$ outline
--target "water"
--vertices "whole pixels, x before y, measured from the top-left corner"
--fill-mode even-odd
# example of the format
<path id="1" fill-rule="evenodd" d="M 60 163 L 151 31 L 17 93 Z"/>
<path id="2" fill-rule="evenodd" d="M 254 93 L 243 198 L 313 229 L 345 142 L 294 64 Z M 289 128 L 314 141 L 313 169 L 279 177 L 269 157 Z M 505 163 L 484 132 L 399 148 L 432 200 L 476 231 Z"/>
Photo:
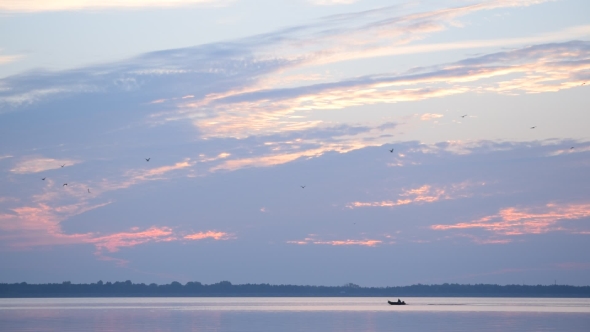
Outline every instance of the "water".
<path id="1" fill-rule="evenodd" d="M 61 298 L 43 299 L 0 299 L 0 331 L 217 331 L 221 332 L 234 331 L 413 331 L 590 331 L 590 299 L 486 298 L 404 298 L 408 306 L 389 306 L 386 298 Z"/>

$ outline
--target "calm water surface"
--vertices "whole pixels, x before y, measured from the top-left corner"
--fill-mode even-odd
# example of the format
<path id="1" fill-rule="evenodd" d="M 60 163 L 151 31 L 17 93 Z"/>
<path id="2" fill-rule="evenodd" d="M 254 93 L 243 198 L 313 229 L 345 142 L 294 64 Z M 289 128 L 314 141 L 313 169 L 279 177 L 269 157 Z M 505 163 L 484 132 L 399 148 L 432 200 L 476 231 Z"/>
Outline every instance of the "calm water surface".
<path id="1" fill-rule="evenodd" d="M 0 299 L 0 331 L 228 331 L 433 331 L 590 331 L 590 299 L 470 298 L 404 298 L 408 306 L 388 306 L 386 298 L 76 298 L 52 299 Z"/>

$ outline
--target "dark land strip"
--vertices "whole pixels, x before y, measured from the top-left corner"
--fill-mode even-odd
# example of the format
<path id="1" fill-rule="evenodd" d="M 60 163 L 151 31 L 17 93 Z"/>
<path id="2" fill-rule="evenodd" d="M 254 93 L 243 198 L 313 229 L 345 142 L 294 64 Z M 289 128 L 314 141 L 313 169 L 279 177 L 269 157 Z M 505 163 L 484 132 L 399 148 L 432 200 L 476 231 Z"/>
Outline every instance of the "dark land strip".
<path id="1" fill-rule="evenodd" d="M 449 284 L 427 285 L 419 284 L 408 286 L 384 287 L 363 287 L 353 284 L 348 284 L 341 286 L 311 286 L 291 285 L 245 284 L 234 285 L 227 281 L 207 285 L 199 282 L 189 282 L 184 285 L 178 282 L 159 285 L 155 284 L 133 283 L 131 281 L 82 284 L 74 284 L 67 281 L 62 283 L 35 284 L 21 283 L 0 283 L 0 298 L 64 297 L 391 297 L 542 297 L 590 298 L 590 286 L 548 285 L 506 285 L 484 284 Z"/>

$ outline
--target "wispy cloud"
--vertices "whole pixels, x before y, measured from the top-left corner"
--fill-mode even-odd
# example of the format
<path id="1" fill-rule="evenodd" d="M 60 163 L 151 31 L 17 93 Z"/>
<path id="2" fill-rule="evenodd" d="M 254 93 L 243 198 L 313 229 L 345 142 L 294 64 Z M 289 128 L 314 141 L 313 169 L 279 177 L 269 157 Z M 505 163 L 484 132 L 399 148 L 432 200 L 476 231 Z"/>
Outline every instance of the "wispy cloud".
<path id="1" fill-rule="evenodd" d="M 98 250 L 105 250 L 109 252 L 116 252 L 122 247 L 131 247 L 150 242 L 167 242 L 176 240 L 173 236 L 173 232 L 171 228 L 167 227 L 152 227 L 144 231 L 124 232 L 116 233 L 104 236 L 100 236 L 87 239 L 82 242 L 94 243 Z"/>
<path id="2" fill-rule="evenodd" d="M 6 64 L 14 62 L 23 57 L 22 55 L 0 55 L 0 65 Z"/>
<path id="3" fill-rule="evenodd" d="M 42 246 L 53 246 L 79 244 L 91 244 L 95 246 L 97 251 L 97 256 L 102 257 L 104 252 L 117 252 L 120 248 L 131 247 L 148 243 L 166 242 L 186 240 L 199 240 L 209 238 L 216 240 L 225 240 L 232 239 L 236 237 L 224 232 L 214 231 L 207 231 L 184 235 L 174 231 L 171 227 L 161 226 L 153 226 L 145 230 L 135 227 L 126 232 L 116 232 L 106 235 L 95 233 L 79 233 L 69 234 L 62 231 L 61 223 L 69 218 L 109 204 L 107 203 L 93 205 L 83 202 L 71 205 L 52 207 L 46 204 L 39 204 L 35 206 L 23 206 L 11 209 L 11 213 L 0 214 L 0 230 L 4 234 L 0 237 L 3 241 L 3 245 L 15 248 L 28 248 Z"/>
<path id="4" fill-rule="evenodd" d="M 455 237 L 466 238 L 470 240 L 474 243 L 482 245 L 488 245 L 507 244 L 513 242 L 513 240 L 505 237 L 501 238 L 496 236 L 494 237 L 484 237 L 478 236 L 471 234 L 464 234 L 460 233 L 454 235 Z"/>
<path id="5" fill-rule="evenodd" d="M 116 9 L 134 8 L 157 7 L 162 8 L 184 6 L 199 4 L 212 4 L 217 5 L 230 3 L 230 0 L 122 0 L 118 1 L 108 0 L 103 1 L 97 0 L 55 0 L 51 1 L 35 0 L 8 0 L 0 2 L 0 11 L 13 12 L 29 12 L 60 11 L 91 10 L 101 9 L 118 8 Z"/>
<path id="6" fill-rule="evenodd" d="M 502 235 L 511 235 L 540 234 L 555 231 L 576 231 L 565 227 L 561 223 L 568 220 L 576 220 L 590 217 L 590 204 L 555 204 L 551 203 L 541 207 L 523 208 L 518 208 L 514 207 L 502 209 L 497 214 L 488 216 L 469 222 L 447 225 L 439 224 L 430 226 L 434 230 L 459 230 L 480 229 Z"/>
<path id="7" fill-rule="evenodd" d="M 171 165 L 167 165 L 154 168 L 142 169 L 136 169 L 126 170 L 122 177 L 111 179 L 104 179 L 95 185 L 96 191 L 98 193 L 102 193 L 108 191 L 123 189 L 148 181 L 159 181 L 168 179 L 171 173 L 178 171 L 189 169 L 197 163 L 188 158 L 183 161 Z"/>
<path id="8" fill-rule="evenodd" d="M 422 115 L 421 114 L 420 119 L 423 121 L 429 121 L 435 119 L 441 118 L 445 115 L 440 114 L 430 113 L 426 113 Z"/>
<path id="9" fill-rule="evenodd" d="M 18 162 L 10 171 L 17 174 L 37 173 L 49 170 L 62 168 L 62 165 L 66 165 L 63 167 L 69 167 L 80 163 L 82 162 L 78 160 L 68 159 L 59 159 L 39 157 L 33 157 L 31 158 L 25 158 L 25 160 Z"/>
<path id="10" fill-rule="evenodd" d="M 458 62 L 425 68 L 417 68 L 402 74 L 384 74 L 348 79 L 330 83 L 322 83 L 291 88 L 242 91 L 232 94 L 213 95 L 181 105 L 176 115 L 160 115 L 169 120 L 186 118 L 191 120 L 204 135 L 211 137 L 240 137 L 301 130 L 319 126 L 322 122 L 306 119 L 311 112 L 342 109 L 355 106 L 416 101 L 468 93 L 491 93 L 510 94 L 554 92 L 579 86 L 585 79 L 586 72 L 590 67 L 590 43 L 582 41 L 539 45 L 467 59 Z M 440 115 L 424 115 L 424 120 L 430 120 Z"/>
<path id="11" fill-rule="evenodd" d="M 411 204 L 433 203 L 442 200 L 447 200 L 468 197 L 473 194 L 467 190 L 475 186 L 482 186 L 486 184 L 484 182 L 476 184 L 469 182 L 465 182 L 463 183 L 455 184 L 448 186 L 440 186 L 424 185 L 417 188 L 404 190 L 398 195 L 402 198 L 393 201 L 389 200 L 385 201 L 371 202 L 355 202 L 349 203 L 345 206 L 351 209 L 365 207 L 393 207 Z"/>
<path id="12" fill-rule="evenodd" d="M 227 160 L 211 168 L 210 171 L 229 170 L 231 171 L 243 168 L 252 167 L 268 167 L 287 163 L 302 158 L 311 158 L 320 156 L 327 152 L 334 152 L 345 153 L 353 150 L 362 148 L 371 145 L 359 143 L 357 144 L 344 143 L 340 144 L 323 144 L 321 148 L 307 149 L 303 149 L 299 151 L 291 152 L 279 152 L 264 156 L 260 156 L 248 158 L 244 158 Z"/>
<path id="13" fill-rule="evenodd" d="M 216 240 L 225 240 L 233 238 L 233 236 L 232 235 L 225 232 L 213 231 L 208 231 L 206 232 L 200 232 L 187 235 L 184 236 L 183 239 L 192 240 L 201 240 L 210 238 Z"/>
<path id="14" fill-rule="evenodd" d="M 87 192 L 88 184 L 80 183 L 70 183 L 67 188 L 49 178 L 44 182 L 43 193 L 33 195 L 31 199 L 35 204 L 12 207 L 7 212 L 0 214 L 0 231 L 4 240 L 3 245 L 15 248 L 27 248 L 39 246 L 50 246 L 72 244 L 93 244 L 97 249 L 97 258 L 111 260 L 111 258 L 104 256 L 103 252 L 115 252 L 124 247 L 130 247 L 151 242 L 179 241 L 186 239 L 197 240 L 200 235 L 204 238 L 223 239 L 235 238 L 226 233 L 213 231 L 196 233 L 186 237 L 180 233 L 175 233 L 172 228 L 165 226 L 154 226 L 144 230 L 135 227 L 128 232 L 116 232 L 106 235 L 91 232 L 87 233 L 69 234 L 64 232 L 61 226 L 64 221 L 92 210 L 111 204 L 111 201 L 100 203 L 95 202 L 102 195 L 109 191 L 123 189 L 147 181 L 167 179 L 167 174 L 191 167 L 195 164 L 188 159 L 171 165 L 166 165 L 153 168 L 131 170 L 122 175 L 122 179 L 104 179 L 92 186 L 92 194 Z M 18 163 L 12 171 L 20 174 L 33 173 L 55 168 L 61 168 L 60 162 L 70 166 L 78 162 L 73 160 L 59 160 L 48 158 L 35 158 Z M 20 203 L 21 200 L 6 200 L 10 203 Z M 119 259 L 112 259 L 120 263 Z"/>
<path id="15" fill-rule="evenodd" d="M 192 91 L 178 91 L 180 95 L 195 95 L 196 100 L 186 105 L 180 105 L 180 114 L 170 114 L 163 119 L 190 118 L 203 128 L 210 124 L 224 123 L 211 118 L 212 114 L 221 113 L 220 118 L 228 118 L 230 113 L 235 114 L 233 123 L 245 122 L 249 125 L 266 121 L 268 125 L 251 126 L 253 134 L 259 134 L 269 127 L 286 130 L 293 128 L 305 128 L 315 124 L 285 119 L 299 114 L 292 114 L 294 110 L 303 112 L 315 109 L 333 109 L 369 103 L 376 96 L 376 103 L 409 100 L 418 100 L 419 89 L 395 92 L 379 91 L 368 93 L 378 85 L 344 83 L 347 88 L 343 96 L 355 90 L 357 95 L 346 98 L 339 97 L 337 89 L 325 97 L 320 97 L 327 91 L 321 91 L 319 96 L 297 96 L 296 100 L 285 100 L 280 94 L 270 100 L 261 109 L 260 101 L 239 104 L 227 98 L 237 95 L 268 88 L 268 73 L 276 75 L 285 69 L 343 60 L 339 57 L 345 56 L 349 59 L 382 56 L 372 49 L 386 47 L 396 51 L 400 46 L 423 38 L 429 33 L 445 29 L 454 19 L 477 11 L 537 4 L 546 1 L 481 1 L 471 5 L 396 16 L 398 7 L 393 7 L 326 18 L 318 22 L 244 39 L 237 42 L 153 53 L 113 67 L 105 66 L 70 72 L 60 78 L 52 77 L 52 83 L 45 86 L 23 90 L 11 83 L 13 88 L 10 93 L 0 97 L 0 101 L 14 106 L 34 102 L 47 96 L 66 93 L 94 92 L 99 93 L 112 90 L 114 86 L 125 91 L 153 89 L 155 81 L 144 79 L 150 76 L 175 75 L 182 81 L 200 82 L 206 74 L 208 83 L 214 77 L 222 80 L 225 87 L 220 90 L 218 85 L 207 97 L 198 96 Z M 452 89 L 434 91 L 430 88 L 421 92 L 432 97 L 461 93 Z M 216 125 L 216 131 L 230 133 L 232 128 Z M 296 73 L 287 75 L 282 81 L 289 82 L 291 76 L 310 77 Z M 167 82 L 164 86 L 157 88 L 161 91 L 169 91 Z M 308 86 L 304 90 L 314 90 L 320 86 Z M 254 118 L 250 121 L 246 114 L 251 114 Z M 249 126 L 241 125 L 241 132 Z M 157 98 L 161 101 L 175 98 Z M 196 57 L 201 61 L 192 61 Z M 79 82 L 90 82 L 83 85 Z"/>
<path id="16" fill-rule="evenodd" d="M 332 5 L 351 4 L 356 2 L 359 0 L 308 0 L 308 2 L 315 5 L 326 6 Z"/>
<path id="17" fill-rule="evenodd" d="M 133 180 L 139 180 L 137 181 L 152 179 L 157 179 L 164 174 L 168 173 L 172 171 L 180 170 L 186 168 L 190 167 L 195 164 L 188 159 L 187 160 L 170 165 L 139 171 L 133 171 L 127 172 Z"/>
<path id="18" fill-rule="evenodd" d="M 368 239 L 355 240 L 351 239 L 341 240 L 321 240 L 311 237 L 309 237 L 302 240 L 287 241 L 288 244 L 306 245 L 308 244 L 321 245 L 344 246 L 363 246 L 374 247 L 384 242 L 382 240 Z"/>

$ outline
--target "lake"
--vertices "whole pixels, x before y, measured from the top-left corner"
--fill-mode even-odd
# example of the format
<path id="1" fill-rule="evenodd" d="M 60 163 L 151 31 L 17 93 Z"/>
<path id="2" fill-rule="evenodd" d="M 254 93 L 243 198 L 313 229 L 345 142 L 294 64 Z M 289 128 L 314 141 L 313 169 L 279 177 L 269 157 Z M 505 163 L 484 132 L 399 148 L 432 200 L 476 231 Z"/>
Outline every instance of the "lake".
<path id="1" fill-rule="evenodd" d="M 0 331 L 228 331 L 459 331 L 590 331 L 590 299 L 494 298 L 404 298 L 408 306 L 391 306 L 386 303 L 388 299 L 396 302 L 397 298 L 281 298 L 234 298 L 49 298 L 27 299 L 0 299 Z"/>

